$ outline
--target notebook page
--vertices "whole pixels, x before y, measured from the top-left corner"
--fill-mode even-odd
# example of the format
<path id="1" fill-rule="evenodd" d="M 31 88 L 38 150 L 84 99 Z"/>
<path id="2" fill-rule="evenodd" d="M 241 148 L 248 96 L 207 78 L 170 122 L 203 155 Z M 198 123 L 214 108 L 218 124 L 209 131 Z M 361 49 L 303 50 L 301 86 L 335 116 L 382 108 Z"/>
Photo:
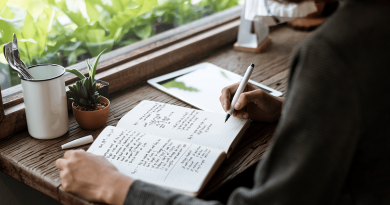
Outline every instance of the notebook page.
<path id="1" fill-rule="evenodd" d="M 149 101 L 142 101 L 119 121 L 117 127 L 134 130 L 151 134 L 165 137 L 182 141 L 211 147 L 225 151 L 227 153 L 231 144 L 235 138 L 247 121 L 248 120 L 231 117 L 225 124 L 225 119 L 226 115 L 218 113 L 208 112 L 162 103 Z"/>
<path id="2" fill-rule="evenodd" d="M 110 126 L 107 126 L 87 151 L 91 153 L 103 156 L 116 166 L 120 172 L 135 179 L 138 179 L 161 186 L 193 193 L 197 192 L 200 188 L 203 182 L 213 165 L 221 154 L 220 150 L 157 136 L 145 134 L 138 131 L 127 130 Z"/>

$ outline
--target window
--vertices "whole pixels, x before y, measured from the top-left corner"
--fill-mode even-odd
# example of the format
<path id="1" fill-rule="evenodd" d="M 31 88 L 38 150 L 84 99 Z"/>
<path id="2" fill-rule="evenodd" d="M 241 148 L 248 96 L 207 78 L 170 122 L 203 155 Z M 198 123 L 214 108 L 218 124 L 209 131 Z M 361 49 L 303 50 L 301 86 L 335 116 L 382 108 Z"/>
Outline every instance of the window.
<path id="1" fill-rule="evenodd" d="M 83 60 L 96 56 L 104 49 L 108 52 L 151 37 L 159 33 L 159 40 L 170 36 L 160 34 L 168 30 L 188 23 L 201 18 L 240 4 L 240 0 L 134 0 L 8 0 L 1 0 L 0 5 L 0 44 L 4 44 L 12 40 L 12 33 L 17 34 L 22 60 L 29 65 L 48 63 L 54 63 L 67 67 L 72 65 L 78 69 L 85 68 Z M 0 48 L 0 84 L 2 90 L 20 84 L 20 79 L 9 67 Z M 123 49 L 119 52 L 113 53 L 111 57 L 130 50 Z M 100 61 L 108 60 L 106 56 Z M 13 93 L 21 90 L 15 88 Z"/>

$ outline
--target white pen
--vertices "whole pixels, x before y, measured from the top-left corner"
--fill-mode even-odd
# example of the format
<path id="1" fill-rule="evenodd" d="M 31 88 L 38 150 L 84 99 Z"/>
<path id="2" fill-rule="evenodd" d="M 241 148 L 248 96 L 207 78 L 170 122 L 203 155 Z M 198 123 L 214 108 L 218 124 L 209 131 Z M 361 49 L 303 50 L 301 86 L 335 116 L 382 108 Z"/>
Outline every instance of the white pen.
<path id="1" fill-rule="evenodd" d="M 235 94 L 231 103 L 230 109 L 227 111 L 227 115 L 225 121 L 226 122 L 232 114 L 234 110 L 234 105 L 235 105 L 238 98 L 244 90 L 248 82 L 253 70 L 254 66 L 253 62 L 248 68 Z"/>
<path id="2" fill-rule="evenodd" d="M 61 146 L 62 149 L 67 149 L 80 146 L 91 143 L 92 141 L 93 143 L 93 139 L 92 135 L 88 135 L 88 136 L 77 139 L 67 143 Z"/>

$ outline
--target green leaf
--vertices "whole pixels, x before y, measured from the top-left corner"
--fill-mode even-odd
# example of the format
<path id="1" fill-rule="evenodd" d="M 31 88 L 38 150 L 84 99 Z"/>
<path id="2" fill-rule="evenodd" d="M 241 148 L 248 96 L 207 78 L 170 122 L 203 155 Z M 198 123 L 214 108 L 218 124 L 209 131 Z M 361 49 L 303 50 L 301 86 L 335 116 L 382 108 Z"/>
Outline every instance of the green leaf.
<path id="1" fill-rule="evenodd" d="M 140 25 L 142 26 L 138 26 L 133 29 L 133 31 L 137 36 L 143 40 L 147 39 L 151 36 L 152 32 L 152 27 L 149 25 Z"/>
<path id="2" fill-rule="evenodd" d="M 95 97 L 95 102 L 99 102 L 101 97 L 102 96 L 98 95 L 93 97 Z"/>
<path id="3" fill-rule="evenodd" d="M 82 86 L 86 88 L 87 88 L 88 84 L 88 82 L 89 78 L 87 77 L 88 78 L 84 78 L 82 81 Z"/>
<path id="4" fill-rule="evenodd" d="M 142 9 L 141 10 L 138 14 L 139 15 L 141 15 L 145 13 L 150 11 L 152 8 L 154 6 L 158 4 L 158 1 L 156 0 L 136 0 L 134 1 L 138 2 L 142 5 Z"/>
<path id="5" fill-rule="evenodd" d="M 87 12 L 90 22 L 95 22 L 100 20 L 100 16 L 101 16 L 98 10 L 96 9 L 95 4 L 94 2 L 90 1 L 86 0 L 88 1 L 85 1 L 86 5 L 86 8 Z"/>
<path id="6" fill-rule="evenodd" d="M 36 57 L 43 57 L 42 54 L 46 53 L 45 48 L 47 41 L 47 36 L 51 26 L 52 10 L 50 7 L 48 8 L 41 9 L 41 13 L 37 16 L 33 17 L 28 10 L 25 20 L 22 31 L 18 37 L 18 41 L 21 51 L 22 49 L 21 56 L 29 57 L 27 63 L 31 65 L 33 61 Z M 35 12 L 37 11 L 32 11 Z"/>
<path id="7" fill-rule="evenodd" d="M 75 75 L 81 79 L 87 78 L 81 73 L 81 72 L 76 69 L 66 69 L 66 71 L 71 73 Z"/>
<path id="8" fill-rule="evenodd" d="M 4 0 L 0 1 L 0 11 L 1 11 L 8 1 L 9 0 Z"/>
<path id="9" fill-rule="evenodd" d="M 33 65 L 40 64 L 48 64 L 46 63 L 55 64 L 62 64 L 61 59 L 57 52 L 47 52 L 44 56 L 40 57 L 33 57 L 32 63 Z"/>
<path id="10" fill-rule="evenodd" d="M 16 33 L 17 29 L 13 24 L 17 24 L 21 22 L 19 22 L 14 20 L 4 19 L 0 16 L 0 33 L 1 37 L 0 38 L 0 42 L 2 46 L 7 43 L 11 41 L 12 41 L 12 33 Z M 3 49 L 0 49 L 0 52 L 3 53 Z"/>
<path id="11" fill-rule="evenodd" d="M 84 99 L 80 99 L 79 102 L 81 105 L 87 106 L 88 104 L 87 100 L 83 98 Z"/>
<path id="12" fill-rule="evenodd" d="M 69 86 L 69 91 L 68 92 L 78 93 L 79 91 L 76 85 L 72 85 L 74 86 Z"/>
<path id="13" fill-rule="evenodd" d="M 96 58 L 91 68 L 92 68 L 90 71 L 90 75 L 92 79 L 93 82 L 95 80 L 94 76 L 95 78 L 95 76 L 98 63 L 99 60 L 101 56 L 106 49 L 104 49 Z"/>
<path id="14" fill-rule="evenodd" d="M 69 88 L 70 90 L 67 92 L 70 93 L 74 94 L 73 98 L 78 99 L 78 98 L 82 98 L 83 97 L 79 89 L 78 91 L 76 87 L 75 89 L 75 86 L 71 87 L 70 85 Z"/>
<path id="15" fill-rule="evenodd" d="M 68 66 L 72 65 L 76 63 L 77 63 L 77 57 L 84 54 L 88 53 L 89 52 L 85 49 L 81 48 L 80 49 L 76 49 L 69 54 L 68 59 Z"/>
<path id="16" fill-rule="evenodd" d="M 96 56 L 99 55 L 99 51 L 104 50 L 102 49 L 107 49 L 107 51 L 111 51 L 114 45 L 114 39 L 111 39 L 106 41 L 97 43 L 91 42 L 87 42 L 86 45 L 88 49 L 92 56 Z"/>
<path id="17" fill-rule="evenodd" d="M 139 12 L 140 12 L 142 8 L 138 5 L 137 6 L 133 6 L 127 7 L 122 12 L 118 12 L 115 16 L 113 16 L 111 20 L 107 26 L 107 28 L 111 31 L 111 35 L 114 36 L 117 29 L 121 28 L 122 27 L 129 21 L 136 17 Z"/>
<path id="18" fill-rule="evenodd" d="M 80 89 L 80 93 L 82 98 L 87 98 L 88 94 L 87 90 L 83 85 Z"/>
<path id="19" fill-rule="evenodd" d="M 91 92 L 93 94 L 95 94 L 97 88 L 96 83 L 97 82 L 93 81 Z"/>
<path id="20" fill-rule="evenodd" d="M 134 38 L 130 38 L 123 41 L 120 41 L 118 45 L 120 47 L 126 46 L 134 43 L 139 41 L 138 39 Z"/>
<path id="21" fill-rule="evenodd" d="M 95 106 L 91 100 L 88 100 L 88 106 L 91 108 L 95 108 Z"/>
<path id="22" fill-rule="evenodd" d="M 80 90 L 82 86 L 82 82 L 81 81 L 77 81 L 76 84 L 78 92 Z"/>
<path id="23" fill-rule="evenodd" d="M 107 29 L 98 22 L 94 22 L 90 25 L 85 25 L 76 29 L 72 35 L 73 37 L 78 39 L 79 40 L 85 42 L 101 42 L 106 40 L 108 39 L 104 37 L 108 36 L 111 32 Z"/>
<path id="24" fill-rule="evenodd" d="M 90 77 L 94 78 L 94 76 L 92 76 L 92 66 L 90 64 L 89 59 L 87 59 L 85 60 L 88 68 L 89 74 Z"/>
<path id="25" fill-rule="evenodd" d="M 72 92 L 69 91 L 67 92 L 69 96 L 75 99 L 76 98 L 78 98 L 77 94 L 76 94 Z"/>
<path id="26" fill-rule="evenodd" d="M 87 19 L 82 15 L 81 11 L 72 11 L 68 10 L 67 6 L 65 5 L 66 6 L 62 7 L 62 11 L 79 27 L 80 27 L 84 26 L 88 24 Z M 82 1 L 78 1 L 80 2 L 73 2 L 78 4 L 82 3 L 85 3 Z M 64 2 L 63 0 L 62 3 L 66 4 L 65 0 Z"/>
<path id="27" fill-rule="evenodd" d="M 93 82 L 91 78 L 89 76 L 87 84 L 87 88 L 86 86 L 89 95 L 93 94 L 92 89 L 93 91 L 92 83 L 93 85 Z"/>

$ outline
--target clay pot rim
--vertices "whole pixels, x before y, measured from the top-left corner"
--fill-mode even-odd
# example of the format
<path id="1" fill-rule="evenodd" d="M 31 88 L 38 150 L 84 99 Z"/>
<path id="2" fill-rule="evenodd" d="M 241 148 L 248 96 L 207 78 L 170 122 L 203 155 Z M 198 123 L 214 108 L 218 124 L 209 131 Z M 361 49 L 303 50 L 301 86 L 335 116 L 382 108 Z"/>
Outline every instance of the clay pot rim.
<path id="1" fill-rule="evenodd" d="M 107 100 L 108 101 L 107 105 L 108 104 L 104 109 L 92 111 L 84 111 L 78 110 L 74 108 L 74 102 L 72 102 L 72 109 L 77 111 L 80 112 L 86 112 L 90 113 L 93 112 L 97 112 L 102 111 L 110 107 L 110 100 L 109 100 L 106 98 L 102 96 L 100 97 L 103 98 Z"/>

